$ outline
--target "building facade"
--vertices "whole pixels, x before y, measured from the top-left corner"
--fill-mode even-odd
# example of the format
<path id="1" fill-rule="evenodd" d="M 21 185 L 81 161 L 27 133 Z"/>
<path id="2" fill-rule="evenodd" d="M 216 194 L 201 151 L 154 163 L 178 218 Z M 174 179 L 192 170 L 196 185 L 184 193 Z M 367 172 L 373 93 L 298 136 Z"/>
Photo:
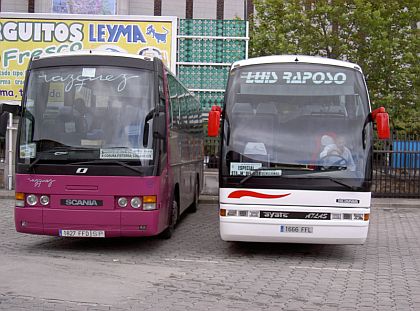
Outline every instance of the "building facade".
<path id="1" fill-rule="evenodd" d="M 144 15 L 167 16 L 176 16 L 180 18 L 199 19 L 246 19 L 253 10 L 253 0 L 159 0 L 116 0 L 110 2 L 115 4 L 115 14 L 122 15 Z M 41 13 L 53 13 L 53 4 L 56 0 L 0 0 L 0 12 Z M 61 0 L 60 2 L 72 2 L 71 0 L 65 1 Z"/>

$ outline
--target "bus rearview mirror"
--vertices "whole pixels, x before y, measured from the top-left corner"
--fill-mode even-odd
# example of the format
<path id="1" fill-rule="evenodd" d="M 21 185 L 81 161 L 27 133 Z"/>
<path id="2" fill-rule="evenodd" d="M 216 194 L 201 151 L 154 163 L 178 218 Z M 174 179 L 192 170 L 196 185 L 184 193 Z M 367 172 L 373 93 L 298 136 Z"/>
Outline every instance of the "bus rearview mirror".
<path id="1" fill-rule="evenodd" d="M 377 132 L 379 139 L 389 139 L 390 137 L 389 117 L 388 113 L 384 112 L 381 112 L 376 114 L 376 119 L 375 117 L 377 128 Z"/>
<path id="2" fill-rule="evenodd" d="M 380 107 L 378 108 L 373 110 L 370 114 L 370 121 L 372 121 L 376 122 L 377 133 L 379 139 L 389 139 L 390 137 L 389 116 L 384 107 Z"/>

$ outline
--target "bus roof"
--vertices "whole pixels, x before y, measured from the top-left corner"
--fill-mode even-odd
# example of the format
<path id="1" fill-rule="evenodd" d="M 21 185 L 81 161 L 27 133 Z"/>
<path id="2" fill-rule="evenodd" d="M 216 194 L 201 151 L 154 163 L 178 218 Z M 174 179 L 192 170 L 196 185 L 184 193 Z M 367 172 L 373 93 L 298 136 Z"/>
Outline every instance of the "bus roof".
<path id="1" fill-rule="evenodd" d="M 244 60 L 237 61 L 232 64 L 232 69 L 239 67 L 252 65 L 272 63 L 300 63 L 321 64 L 338 66 L 342 67 L 346 67 L 354 69 L 361 71 L 361 68 L 356 64 L 349 62 L 343 61 L 322 57 L 311 56 L 299 55 L 275 55 L 271 56 L 267 56 L 252 58 Z"/>
<path id="2" fill-rule="evenodd" d="M 60 57 L 79 56 L 113 56 L 139 59 L 147 61 L 152 61 L 153 59 L 149 57 L 133 54 L 121 52 L 108 51 L 92 50 L 80 50 L 78 51 L 69 51 L 57 53 L 49 54 L 45 53 L 40 55 L 40 56 L 33 58 L 35 59 L 39 59 L 56 58 Z"/>

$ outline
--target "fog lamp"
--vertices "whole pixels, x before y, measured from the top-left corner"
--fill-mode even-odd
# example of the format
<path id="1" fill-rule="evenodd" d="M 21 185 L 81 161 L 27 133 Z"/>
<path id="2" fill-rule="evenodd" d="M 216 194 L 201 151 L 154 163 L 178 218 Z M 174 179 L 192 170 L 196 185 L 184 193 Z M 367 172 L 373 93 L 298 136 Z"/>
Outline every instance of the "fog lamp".
<path id="1" fill-rule="evenodd" d="M 237 216 L 237 210 L 228 210 L 227 212 L 227 216 Z"/>
<path id="2" fill-rule="evenodd" d="M 49 204 L 49 197 L 47 195 L 43 195 L 40 197 L 40 201 L 41 205 L 45 206 Z"/>
<path id="3" fill-rule="evenodd" d="M 123 208 L 127 206 L 128 202 L 127 198 L 123 197 L 120 197 L 117 202 L 119 207 Z"/>

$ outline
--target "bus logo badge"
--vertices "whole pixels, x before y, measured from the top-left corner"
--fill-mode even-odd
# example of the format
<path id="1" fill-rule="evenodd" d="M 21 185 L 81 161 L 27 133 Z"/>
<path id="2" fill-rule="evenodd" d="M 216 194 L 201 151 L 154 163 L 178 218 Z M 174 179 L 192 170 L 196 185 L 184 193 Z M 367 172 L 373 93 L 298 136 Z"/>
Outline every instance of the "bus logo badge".
<path id="1" fill-rule="evenodd" d="M 88 168 L 79 168 L 76 170 L 76 174 L 86 174 L 88 170 Z"/>
<path id="2" fill-rule="evenodd" d="M 102 200 L 86 199 L 61 199 L 60 201 L 62 206 L 103 206 L 103 202 Z"/>
<path id="3" fill-rule="evenodd" d="M 336 202 L 339 203 L 354 204 L 359 204 L 360 202 L 360 200 L 356 199 L 336 199 Z"/>

